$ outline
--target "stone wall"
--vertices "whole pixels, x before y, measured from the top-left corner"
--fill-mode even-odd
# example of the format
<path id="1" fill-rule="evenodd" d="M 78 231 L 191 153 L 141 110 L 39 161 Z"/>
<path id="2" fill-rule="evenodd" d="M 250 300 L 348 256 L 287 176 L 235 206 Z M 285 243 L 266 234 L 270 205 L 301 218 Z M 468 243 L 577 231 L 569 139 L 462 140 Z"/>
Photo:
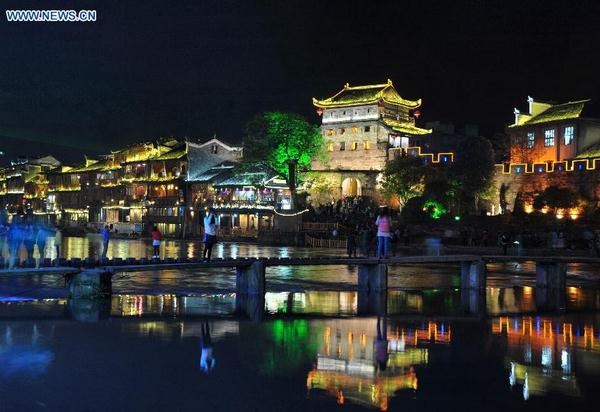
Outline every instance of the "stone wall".
<path id="1" fill-rule="evenodd" d="M 600 201 L 600 170 L 562 171 L 535 173 L 514 173 L 506 174 L 502 173 L 502 168 L 498 167 L 496 172 L 495 181 L 499 189 L 503 183 L 508 188 L 506 196 L 508 210 L 513 211 L 517 194 L 520 193 L 525 205 L 532 204 L 534 197 L 549 186 L 567 187 L 574 190 L 590 201 L 590 204 L 594 204 L 598 205 Z"/>

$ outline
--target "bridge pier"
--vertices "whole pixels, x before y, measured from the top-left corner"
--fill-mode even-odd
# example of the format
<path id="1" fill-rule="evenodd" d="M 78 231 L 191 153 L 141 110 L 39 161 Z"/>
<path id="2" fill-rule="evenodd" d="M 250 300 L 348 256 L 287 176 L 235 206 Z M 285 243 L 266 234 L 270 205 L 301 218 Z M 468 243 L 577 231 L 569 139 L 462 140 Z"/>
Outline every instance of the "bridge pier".
<path id="1" fill-rule="evenodd" d="M 236 312 L 243 315 L 247 317 L 254 322 L 260 322 L 264 319 L 265 303 L 265 298 L 264 294 L 252 294 L 236 293 L 236 297 L 235 301 L 236 307 Z"/>
<path id="2" fill-rule="evenodd" d="M 359 291 L 358 296 L 358 304 L 357 311 L 359 315 L 366 315 L 387 316 L 387 292 L 385 291 L 375 292 Z"/>
<path id="3" fill-rule="evenodd" d="M 386 264 L 380 263 L 375 263 L 371 264 L 358 264 L 358 287 L 359 291 L 374 292 L 387 291 L 388 283 L 388 269 Z"/>
<path id="4" fill-rule="evenodd" d="M 563 262 L 536 262 L 536 287 L 540 288 L 553 288 L 563 290 L 566 286 L 567 265 Z"/>
<path id="5" fill-rule="evenodd" d="M 264 295 L 266 290 L 265 283 L 266 266 L 264 260 L 257 260 L 248 265 L 240 266 L 236 267 L 236 292 L 239 293 L 253 295 Z"/>
<path id="6" fill-rule="evenodd" d="M 486 297 L 484 289 L 468 289 L 464 288 L 460 290 L 461 297 L 461 305 L 463 310 L 469 314 L 478 315 L 482 316 L 486 314 Z"/>
<path id="7" fill-rule="evenodd" d="M 93 299 L 110 297 L 112 292 L 112 273 L 105 270 L 97 269 L 89 269 L 73 274 L 67 275 L 66 281 L 69 292 L 69 298 L 78 299 Z"/>
<path id="8" fill-rule="evenodd" d="M 473 261 L 465 261 L 461 262 L 461 289 L 485 289 L 486 285 L 486 262 L 480 259 Z"/>

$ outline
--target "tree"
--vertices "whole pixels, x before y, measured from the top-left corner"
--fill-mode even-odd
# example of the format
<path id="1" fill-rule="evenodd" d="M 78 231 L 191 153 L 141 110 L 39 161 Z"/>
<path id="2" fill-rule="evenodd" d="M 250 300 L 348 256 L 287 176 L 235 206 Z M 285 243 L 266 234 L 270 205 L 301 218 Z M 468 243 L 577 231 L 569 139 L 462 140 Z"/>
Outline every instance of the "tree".
<path id="1" fill-rule="evenodd" d="M 553 185 L 548 187 L 534 199 L 533 206 L 537 211 L 547 207 L 554 210 L 559 209 L 568 209 L 578 207 L 581 202 L 579 195 L 571 189 L 565 187 L 563 188 Z"/>
<path id="2" fill-rule="evenodd" d="M 425 180 L 429 171 L 429 167 L 422 162 L 421 158 L 406 155 L 397 157 L 392 160 L 387 162 L 383 171 L 381 185 L 385 196 L 389 199 L 396 197 L 398 200 L 401 208 L 412 198 L 422 195 L 425 185 Z"/>
<path id="3" fill-rule="evenodd" d="M 294 114 L 278 112 L 266 112 L 255 117 L 246 125 L 246 138 L 243 145 L 244 149 L 244 164 L 259 165 L 266 167 L 285 178 L 292 193 L 292 205 L 294 205 L 294 198 L 297 181 L 297 170 L 304 172 L 310 170 L 311 160 L 323 153 L 324 140 L 318 127 L 308 122 L 301 116 Z"/>
<path id="4" fill-rule="evenodd" d="M 493 184 L 494 170 L 494 152 L 490 143 L 485 137 L 476 137 L 464 140 L 459 145 L 457 149 L 456 158 L 451 168 L 451 179 L 458 195 L 459 200 L 461 204 L 466 206 L 465 211 L 472 210 L 476 210 L 479 199 L 488 192 L 489 187 Z"/>

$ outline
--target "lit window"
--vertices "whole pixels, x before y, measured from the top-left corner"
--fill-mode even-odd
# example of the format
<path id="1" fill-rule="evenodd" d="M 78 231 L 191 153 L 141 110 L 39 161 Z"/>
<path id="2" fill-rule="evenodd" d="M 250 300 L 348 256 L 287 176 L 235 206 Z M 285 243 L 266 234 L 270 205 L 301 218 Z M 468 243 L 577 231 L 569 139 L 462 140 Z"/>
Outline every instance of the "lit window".
<path id="1" fill-rule="evenodd" d="M 327 136 L 331 136 L 335 135 L 335 130 L 333 129 L 327 129 Z"/>
<path id="2" fill-rule="evenodd" d="M 345 132 L 345 128 L 341 128 L 340 130 L 340 134 L 344 134 Z"/>
<path id="3" fill-rule="evenodd" d="M 345 151 L 345 142 L 341 142 L 340 145 L 340 151 Z"/>
<path id="4" fill-rule="evenodd" d="M 370 148 L 369 141 L 364 140 L 366 141 L 363 142 L 363 146 L 364 150 L 369 150 Z"/>
<path id="5" fill-rule="evenodd" d="M 358 133 L 358 128 L 356 127 L 352 127 L 352 132 L 354 133 Z"/>
<path id="6" fill-rule="evenodd" d="M 528 132 L 527 135 L 527 148 L 531 149 L 532 148 L 534 147 L 535 140 L 535 136 L 534 132 Z"/>
<path id="7" fill-rule="evenodd" d="M 327 150 L 330 152 L 332 152 L 334 148 L 334 146 L 333 142 L 329 142 L 327 146 Z"/>
<path id="8" fill-rule="evenodd" d="M 352 150 L 357 150 L 358 146 L 358 142 L 354 141 L 353 143 L 352 141 Z"/>
<path id="9" fill-rule="evenodd" d="M 553 129 L 546 129 L 544 133 L 544 145 L 545 147 L 549 147 L 554 146 L 555 142 L 555 130 Z"/>
<path id="10" fill-rule="evenodd" d="M 364 129 L 365 132 L 370 132 L 370 126 L 365 126 Z"/>
<path id="11" fill-rule="evenodd" d="M 569 145 L 572 144 L 574 137 L 574 127 L 572 126 L 566 126 L 564 130 L 564 143 L 565 145 Z"/>

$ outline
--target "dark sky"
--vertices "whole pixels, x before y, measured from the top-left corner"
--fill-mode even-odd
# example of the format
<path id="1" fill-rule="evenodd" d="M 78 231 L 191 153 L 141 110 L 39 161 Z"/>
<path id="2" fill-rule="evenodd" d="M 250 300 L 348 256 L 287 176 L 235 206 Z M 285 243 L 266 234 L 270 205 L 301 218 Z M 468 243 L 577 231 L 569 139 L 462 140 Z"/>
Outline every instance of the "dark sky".
<path id="1" fill-rule="evenodd" d="M 479 124 L 486 135 L 511 122 L 513 106 L 525 107 L 526 95 L 558 101 L 588 97 L 600 99 L 600 2 L 584 1 L 415 1 L 287 1 L 117 0 L 86 1 L 4 0 L 0 25 L 0 145 L 17 146 L 24 154 L 53 149 L 67 153 L 66 146 L 101 152 L 130 143 L 169 135 L 208 138 L 215 133 L 226 140 L 240 142 L 245 123 L 254 113 L 273 109 L 298 112 L 318 122 L 310 98 L 330 96 L 344 85 L 384 82 L 391 77 L 402 97 L 423 98 L 422 121 L 437 120 Z M 7 23 L 3 10 L 8 9 L 97 9 L 99 22 L 93 23 Z"/>

